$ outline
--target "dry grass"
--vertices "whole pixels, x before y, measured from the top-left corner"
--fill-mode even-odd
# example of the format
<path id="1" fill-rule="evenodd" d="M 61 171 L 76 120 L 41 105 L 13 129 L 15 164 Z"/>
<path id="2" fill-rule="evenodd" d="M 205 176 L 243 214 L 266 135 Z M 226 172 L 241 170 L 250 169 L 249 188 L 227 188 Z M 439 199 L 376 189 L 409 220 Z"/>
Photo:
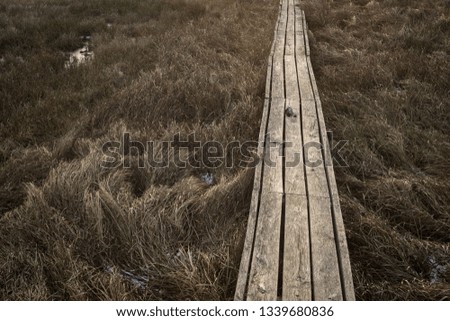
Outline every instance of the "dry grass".
<path id="1" fill-rule="evenodd" d="M 180 169 L 173 165 L 166 169 L 138 168 L 136 156 L 130 155 L 132 168 L 102 169 L 102 143 L 120 138 L 127 131 L 135 140 L 168 140 L 177 132 L 187 135 L 194 132 L 201 141 L 213 139 L 222 143 L 256 139 L 259 129 L 267 57 L 279 1 L 209 0 L 155 0 L 151 1 L 105 0 L 76 1 L 54 0 L 0 0 L 0 215 L 0 299 L 54 300 L 199 300 L 230 299 L 233 295 L 250 199 L 253 171 L 239 168 L 208 170 L 215 177 L 215 185 L 207 185 L 200 177 L 207 169 Z M 336 168 L 358 299 L 450 299 L 450 238 L 449 51 L 449 1 L 381 1 L 302 1 L 309 22 L 313 60 L 329 129 L 333 130 L 336 138 L 350 140 L 345 152 L 350 168 Z M 66 52 L 81 47 L 80 36 L 91 35 L 95 58 L 90 64 L 65 70 Z"/>
<path id="2" fill-rule="evenodd" d="M 357 296 L 361 300 L 450 300 L 450 104 L 450 7 L 448 1 L 411 1 L 393 0 L 387 1 L 349 0 L 323 1 L 302 1 L 311 31 L 313 65 L 316 71 L 328 129 L 333 130 L 336 138 L 350 141 L 345 151 L 350 167 L 337 169 L 337 177 L 346 225 Z"/>
<path id="3" fill-rule="evenodd" d="M 0 299 L 55 300 L 140 300 L 229 299 L 233 295 L 252 183 L 252 170 L 223 167 L 208 171 L 214 176 L 215 185 L 209 186 L 200 177 L 207 169 L 169 167 L 164 169 L 138 168 L 135 155 L 128 155 L 132 160 L 132 168 L 103 169 L 101 146 L 107 141 L 120 139 L 122 133 L 129 132 L 134 140 L 170 140 L 175 133 L 189 134 L 195 132 L 197 139 L 204 141 L 213 139 L 220 142 L 253 140 L 257 137 L 263 97 L 266 63 L 277 12 L 277 1 L 260 1 L 166 0 L 140 1 L 112 0 L 66 1 L 37 0 L 5 1 L 0 2 L 0 43 L 0 74 L 1 136 L 0 153 Z M 64 69 L 65 52 L 81 47 L 81 36 L 91 36 L 95 58 L 91 63 L 78 68 Z"/>

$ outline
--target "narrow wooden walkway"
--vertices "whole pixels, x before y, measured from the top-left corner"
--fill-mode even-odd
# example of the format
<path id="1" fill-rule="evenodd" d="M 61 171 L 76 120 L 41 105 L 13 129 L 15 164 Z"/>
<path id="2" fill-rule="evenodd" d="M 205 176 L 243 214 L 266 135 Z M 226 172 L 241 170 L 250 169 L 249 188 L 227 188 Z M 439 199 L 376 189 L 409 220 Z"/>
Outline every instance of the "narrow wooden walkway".
<path id="1" fill-rule="evenodd" d="M 265 144 L 259 148 L 259 155 L 265 160 L 256 167 L 253 193 L 247 231 L 235 296 L 235 300 L 354 300 L 354 292 L 345 232 L 320 99 L 311 64 L 306 21 L 298 0 L 281 0 L 280 11 L 268 65 L 265 102 L 259 138 Z"/>

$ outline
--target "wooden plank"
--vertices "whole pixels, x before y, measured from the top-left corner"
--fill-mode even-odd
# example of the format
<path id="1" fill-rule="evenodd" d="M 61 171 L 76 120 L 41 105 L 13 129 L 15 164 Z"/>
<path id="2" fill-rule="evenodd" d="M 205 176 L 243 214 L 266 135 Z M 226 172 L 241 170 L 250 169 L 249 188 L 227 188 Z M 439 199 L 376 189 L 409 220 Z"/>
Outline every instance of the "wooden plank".
<path id="1" fill-rule="evenodd" d="M 285 79 L 286 93 L 286 97 L 287 101 L 300 101 L 300 96 L 298 84 L 298 80 L 296 70 L 296 62 L 294 56 L 289 55 L 284 57 Z M 298 113 L 296 114 L 298 122 L 300 122 L 299 111 L 297 111 Z"/>
<path id="2" fill-rule="evenodd" d="M 254 248 L 248 288 L 247 300 L 276 300 L 278 289 L 278 279 L 280 239 L 281 215 L 282 210 L 283 194 L 279 193 L 265 192 L 261 196 L 260 214 L 256 234 L 256 240 Z"/>
<path id="3" fill-rule="evenodd" d="M 268 192 L 272 192 L 283 193 L 283 146 L 283 128 L 285 104 L 284 99 L 275 98 L 271 100 L 271 105 L 269 118 L 266 137 L 264 162 L 263 189 Z"/>
<path id="4" fill-rule="evenodd" d="M 264 181 L 263 188 L 266 192 L 270 192 L 283 193 L 283 158 L 283 140 L 284 112 L 285 106 L 284 97 L 285 93 L 284 66 L 283 60 L 285 41 L 287 9 L 286 5 L 286 1 L 283 1 L 280 13 L 280 21 L 278 27 L 278 31 L 275 40 L 273 61 L 270 112 L 265 144 L 264 172 L 263 181 Z"/>
<path id="5" fill-rule="evenodd" d="M 295 39 L 294 35 L 295 29 L 295 17 L 294 6 L 294 2 L 293 0 L 288 0 L 290 1 L 287 1 L 288 6 L 287 19 L 286 36 L 285 55 L 287 56 L 296 54 L 295 53 Z"/>
<path id="6" fill-rule="evenodd" d="M 283 202 L 283 136 L 285 103 L 284 98 L 285 91 L 284 84 L 284 67 L 283 60 L 287 19 L 287 10 L 286 1 L 283 1 L 280 11 L 280 19 L 275 40 L 272 75 L 270 110 L 265 143 L 265 153 L 262 188 L 259 212 L 249 278 L 247 300 L 277 300 L 281 221 Z"/>
<path id="7" fill-rule="evenodd" d="M 297 54 L 296 59 L 298 74 L 298 79 L 301 91 L 301 95 L 302 101 L 309 101 L 315 104 L 315 100 L 310 78 L 307 71 L 308 69 L 306 56 L 303 54 Z M 296 43 L 296 50 L 300 51 L 304 50 L 304 46 L 298 41 Z M 315 113 L 315 107 L 313 108 L 307 108 L 307 113 L 314 115 Z M 298 37 L 302 37 L 301 36 L 297 34 Z M 306 107 L 313 106 L 311 105 Z"/>
<path id="8" fill-rule="evenodd" d="M 280 11 L 280 20 L 275 38 L 275 43 L 273 64 L 272 87 L 271 98 L 284 98 L 285 94 L 284 89 L 284 70 L 283 59 L 285 47 L 285 43 L 287 20 L 287 10 L 286 1 L 282 1 L 284 2 Z"/>
<path id="9" fill-rule="evenodd" d="M 321 142 L 323 146 L 324 159 L 325 165 L 327 169 L 330 185 L 330 195 L 338 197 L 338 191 L 335 178 L 334 172 L 333 163 L 329 141 L 328 140 L 326 127 L 323 113 L 321 100 L 319 94 L 315 76 L 313 70 L 310 58 L 308 56 L 307 63 L 308 69 L 310 76 L 315 99 L 316 112 L 318 120 L 318 124 L 320 131 Z"/>
<path id="10" fill-rule="evenodd" d="M 278 300 L 280 287 L 283 300 L 354 300 L 354 291 L 347 245 L 330 150 L 328 142 L 321 104 L 311 64 L 306 21 L 297 0 L 281 0 L 279 17 L 268 65 L 268 74 L 262 124 L 260 130 L 260 141 L 264 140 L 264 145 L 259 145 L 258 154 L 265 156 L 264 163 L 260 163 L 255 170 L 255 179 L 246 237 L 235 297 L 238 300 Z M 296 117 L 285 113 L 286 107 L 291 107 Z M 290 163 L 297 158 L 301 157 L 299 165 Z M 303 143 L 308 143 L 307 149 L 302 151 Z M 279 273 L 282 277 L 280 286 Z"/>
<path id="11" fill-rule="evenodd" d="M 289 0 L 288 23 L 286 39 L 285 71 L 286 87 L 286 98 L 288 107 L 291 107 L 294 114 L 290 116 L 286 115 L 285 125 L 285 223 L 283 263 L 282 300 L 312 300 L 310 261 L 310 248 L 308 204 L 306 192 L 302 146 L 300 102 L 300 94 L 299 90 L 295 55 L 295 15 L 294 0 Z"/>
<path id="12" fill-rule="evenodd" d="M 302 16 L 303 20 L 302 23 L 304 32 L 305 46 L 305 54 L 308 58 L 310 55 L 310 48 L 308 36 L 308 31 L 305 14 L 304 15 L 304 11 L 302 11 Z"/>
<path id="13" fill-rule="evenodd" d="M 300 124 L 301 119 L 300 106 L 300 96 L 298 84 L 297 71 L 295 57 L 291 55 L 284 56 L 285 72 L 286 96 L 286 107 L 290 107 L 295 115 L 285 115 L 285 193 L 290 193 L 294 194 L 305 195 L 306 191 L 304 183 L 304 176 L 301 129 Z M 295 50 L 295 29 L 287 29 L 286 43 L 292 43 Z M 295 19 L 293 0 L 289 0 L 289 17 Z M 292 23 L 296 22 L 293 19 Z"/>
<path id="14" fill-rule="evenodd" d="M 284 85 L 284 74 L 283 55 L 274 55 L 273 67 L 272 84 L 272 88 L 271 97 L 274 98 L 284 99 L 285 94 Z"/>
<path id="15" fill-rule="evenodd" d="M 287 17 L 288 7 L 288 3 L 286 0 L 282 0 L 281 2 L 280 13 L 280 24 L 279 24 L 277 29 L 278 33 L 284 34 L 286 29 Z"/>
<path id="16" fill-rule="evenodd" d="M 268 60 L 267 74 L 266 78 L 265 93 L 265 99 L 270 99 L 271 93 L 271 85 L 272 79 L 271 74 L 272 76 L 273 60 L 273 55 L 272 52 Z M 270 76 L 269 78 L 269 74 L 270 72 Z"/>
<path id="17" fill-rule="evenodd" d="M 350 260 L 345 229 L 340 204 L 337 185 L 335 177 L 331 152 L 327 136 L 325 123 L 322 106 L 310 57 L 308 57 L 308 67 L 311 79 L 313 90 L 315 95 L 317 112 L 319 123 L 321 139 L 324 149 L 325 167 L 328 179 L 330 190 L 331 199 L 333 207 L 333 212 L 335 228 L 335 234 L 340 262 L 341 281 L 343 286 L 343 294 L 345 300 L 355 300 L 355 296 L 353 280 L 351 269 Z"/>
<path id="18" fill-rule="evenodd" d="M 265 127 L 261 127 L 260 134 L 260 142 L 262 135 L 265 142 L 264 157 L 270 157 L 269 161 L 264 160 L 263 166 L 259 171 L 263 178 L 262 184 L 260 187 L 262 193 L 259 205 L 257 217 L 257 223 L 252 221 L 248 228 L 244 251 L 246 253 L 245 262 L 241 264 L 243 272 L 240 270 L 238 281 L 240 288 L 236 292 L 235 298 L 241 300 L 246 298 L 245 289 L 248 285 L 248 293 L 247 298 L 255 297 L 255 299 L 260 295 L 267 297 L 261 293 L 261 288 L 256 288 L 256 295 L 252 286 L 251 278 L 247 278 L 249 272 L 255 281 L 260 275 L 255 276 L 255 273 L 261 265 L 259 264 L 261 260 L 253 261 L 256 257 L 260 258 L 263 252 L 270 248 L 264 246 L 264 239 L 260 239 L 268 233 L 266 225 L 268 221 L 281 219 L 281 212 L 283 187 L 282 174 L 282 155 L 281 150 L 282 146 L 283 134 L 284 102 L 284 71 L 282 58 L 284 53 L 286 20 L 286 13 L 283 6 L 285 2 L 282 1 L 275 35 L 272 50 L 271 73 L 270 83 L 266 82 L 266 97 L 270 107 L 270 116 L 268 117 L 267 132 Z M 272 213 L 276 208 L 270 209 L 269 205 L 272 198 L 280 204 L 276 214 Z M 280 240 L 279 231 L 281 222 L 278 226 L 278 237 L 275 230 L 271 238 Z M 256 199 L 259 195 L 255 188 L 252 197 L 256 204 Z M 278 263 L 278 256 L 269 258 L 274 260 Z M 272 283 L 267 284 L 269 291 L 266 293 L 271 293 L 270 288 Z M 275 283 L 274 288 L 276 298 L 277 285 Z M 253 258 L 247 257 L 253 252 Z M 256 231 L 251 229 L 252 226 L 256 227 Z M 277 282 L 276 278 L 270 282 Z M 266 251 L 264 255 L 270 255 Z M 253 250 L 249 248 L 254 246 Z M 266 275 L 272 275 L 272 272 Z"/>
<path id="19" fill-rule="evenodd" d="M 319 126 L 317 118 L 313 111 L 315 111 L 315 102 L 301 97 L 301 104 L 302 130 L 305 170 L 307 178 L 307 186 L 308 194 L 314 196 L 328 197 L 329 193 L 328 184 L 325 171 L 322 150 L 322 146 L 320 138 Z M 304 91 L 302 84 L 299 79 L 301 95 Z M 308 72 L 308 70 L 299 70 L 299 72 Z"/>
<path id="20" fill-rule="evenodd" d="M 283 0 L 281 0 L 280 3 L 280 8 L 274 32 L 274 34 L 270 53 L 268 65 L 268 69 L 270 69 L 271 73 L 271 77 L 273 73 L 273 58 L 275 54 L 275 49 L 277 48 L 279 50 L 278 48 L 284 44 L 279 42 L 284 40 L 277 37 L 278 33 L 278 29 L 281 24 L 282 24 L 281 19 L 281 8 Z M 265 98 L 269 98 L 269 99 L 274 96 L 271 92 L 272 80 L 273 82 L 272 77 L 268 78 L 267 76 L 266 80 L 265 93 Z"/>
<path id="21" fill-rule="evenodd" d="M 295 25 L 295 33 L 296 41 L 304 41 L 304 37 L 303 32 L 304 32 L 303 27 L 303 23 L 299 23 L 299 21 L 303 21 L 303 12 L 299 7 L 300 5 L 298 0 L 294 0 L 294 5 Z M 305 55 L 305 46 L 299 45 L 301 44 L 296 43 L 295 53 L 297 56 L 301 55 Z"/>
<path id="22" fill-rule="evenodd" d="M 290 106 L 298 116 L 296 117 L 286 117 L 285 124 L 285 154 L 284 167 L 285 175 L 284 181 L 285 189 L 285 193 L 288 193 L 300 195 L 306 195 L 304 164 L 300 123 L 300 116 L 299 109 L 300 105 L 298 100 L 289 103 Z"/>
<path id="23" fill-rule="evenodd" d="M 284 236 L 285 240 L 284 248 L 285 248 L 283 259 L 283 276 L 282 299 L 291 301 L 298 300 L 312 300 L 312 296 L 310 262 L 310 247 L 308 221 L 308 203 L 307 196 L 302 196 L 294 194 L 286 194 L 285 207 L 286 205 L 285 216 L 285 232 Z"/>
<path id="24" fill-rule="evenodd" d="M 307 33 L 303 19 L 295 23 L 303 25 L 303 33 L 296 33 L 296 55 L 298 78 L 301 100 L 302 127 L 303 141 L 305 152 L 305 168 L 309 205 L 312 271 L 313 281 L 313 300 L 342 300 L 339 261 L 337 257 L 337 250 L 334 237 L 334 228 L 330 196 L 321 145 L 321 140 L 314 96 L 306 58 L 307 51 L 305 39 Z"/>
<path id="25" fill-rule="evenodd" d="M 332 205 L 333 213 L 335 221 L 335 241 L 337 245 L 340 264 L 341 283 L 343 292 L 343 299 L 347 301 L 352 301 L 356 300 L 352 273 L 346 235 L 345 230 L 340 204 L 339 197 L 334 195 L 332 198 Z"/>
<path id="26" fill-rule="evenodd" d="M 305 170 L 308 180 L 307 190 L 309 195 L 326 197 L 330 195 L 324 167 L 324 160 L 322 156 L 322 148 L 316 111 L 315 98 L 309 75 L 306 56 L 301 53 L 305 53 L 305 45 L 303 37 L 304 33 L 296 33 L 296 57 L 298 80 L 300 90 L 301 102 L 302 133 L 304 154 Z M 303 25 L 301 21 L 297 21 L 296 25 Z M 303 15 L 299 16 L 303 19 Z"/>
<path id="27" fill-rule="evenodd" d="M 320 301 L 337 300 L 343 300 L 342 290 L 341 286 L 339 264 L 337 256 L 332 219 L 331 206 L 329 198 L 317 197 L 309 195 L 308 197 L 309 203 L 311 246 L 313 283 L 314 287 L 313 292 L 314 300 Z"/>
<path id="28" fill-rule="evenodd" d="M 275 47 L 275 39 L 272 44 L 268 60 L 265 91 L 266 96 L 264 102 L 258 142 L 258 156 L 260 160 L 255 168 L 254 181 L 253 189 L 247 224 L 246 234 L 241 259 L 234 299 L 237 300 L 245 300 L 247 285 L 249 274 L 253 249 L 253 244 L 258 216 L 260 195 L 261 191 L 261 183 L 264 153 L 264 146 L 270 106 L 270 91 L 272 79 L 273 58 Z M 278 26 L 281 13 L 280 11 L 276 25 Z"/>
<path id="29" fill-rule="evenodd" d="M 326 173 L 329 185 L 329 190 L 331 199 L 335 233 L 335 241 L 337 244 L 337 248 L 343 294 L 343 299 L 348 300 L 355 300 L 354 288 L 347 243 L 340 205 L 337 187 L 334 172 L 331 152 L 326 132 L 326 128 L 323 113 L 322 106 L 310 57 L 309 43 L 308 38 L 306 20 L 303 12 L 303 27 L 305 31 L 305 39 L 307 47 L 306 53 L 307 57 L 307 64 L 316 103 L 316 109 L 319 125 L 321 141 L 323 147 L 323 151 Z"/>
<path id="30" fill-rule="evenodd" d="M 243 249 L 236 288 L 235 295 L 235 300 L 245 300 L 245 295 L 250 267 L 254 236 L 258 217 L 260 192 L 261 190 L 261 182 L 264 151 L 264 139 L 268 118 L 269 100 L 265 98 L 258 145 L 258 156 L 261 158 L 255 168 L 254 183 L 248 220 L 245 241 Z M 268 71 L 267 77 L 270 78 L 271 71 Z"/>

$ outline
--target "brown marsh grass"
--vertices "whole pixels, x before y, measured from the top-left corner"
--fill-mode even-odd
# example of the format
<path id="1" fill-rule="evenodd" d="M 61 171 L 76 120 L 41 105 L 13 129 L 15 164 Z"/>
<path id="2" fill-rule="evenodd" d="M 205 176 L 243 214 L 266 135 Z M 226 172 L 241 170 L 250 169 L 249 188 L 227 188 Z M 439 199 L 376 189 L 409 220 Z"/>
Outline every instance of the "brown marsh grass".
<path id="1" fill-rule="evenodd" d="M 278 6 L 278 1 L 261 1 L 165 0 L 139 1 L 117 0 L 64 1 L 38 0 L 5 1 L 0 2 L 0 65 L 1 145 L 0 184 L 0 299 L 27 300 L 215 300 L 232 298 L 249 204 L 253 171 L 240 168 L 208 170 L 214 178 L 214 185 L 209 185 L 200 178 L 207 170 L 188 168 L 140 169 L 133 154 L 131 168 L 101 169 L 103 143 L 119 139 L 125 131 L 135 140 L 170 140 L 174 134 L 196 134 L 196 139 L 222 142 L 254 140 L 258 134 L 264 88 L 266 67 Z M 67 53 L 83 46 L 82 37 L 89 37 L 95 57 L 91 62 L 76 68 L 64 69 Z"/>
<path id="2" fill-rule="evenodd" d="M 117 0 L 0 0 L 0 295 L 5 300 L 220 300 L 232 299 L 240 258 L 252 186 L 253 170 L 237 168 L 138 168 L 138 157 L 130 153 L 131 168 L 102 169 L 102 144 L 129 132 L 135 140 L 170 140 L 175 133 L 189 134 L 195 132 L 197 139 L 222 142 L 256 140 L 259 130 L 267 60 L 279 1 L 211 0 L 163 0 L 141 1 Z M 449 1 L 410 1 L 400 0 L 378 1 L 302 1 L 309 22 L 313 64 L 315 69 L 328 129 L 333 130 L 335 138 L 349 140 L 344 152 L 349 168 L 336 168 L 358 299 L 439 300 L 450 298 L 450 239 L 449 51 Z M 96 59 L 77 68 L 64 69 L 67 53 L 82 46 L 81 37 L 90 36 Z M 214 185 L 206 184 L 200 177 L 207 171 L 214 177 Z"/>

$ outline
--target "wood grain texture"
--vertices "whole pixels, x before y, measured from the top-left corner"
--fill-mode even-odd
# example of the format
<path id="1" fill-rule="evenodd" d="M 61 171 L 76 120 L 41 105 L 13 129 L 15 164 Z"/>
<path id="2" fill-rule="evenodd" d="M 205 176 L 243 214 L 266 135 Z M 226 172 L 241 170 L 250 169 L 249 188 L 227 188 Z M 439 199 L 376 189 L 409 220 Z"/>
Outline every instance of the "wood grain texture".
<path id="1" fill-rule="evenodd" d="M 317 113 L 320 129 L 320 133 L 323 146 L 326 173 L 328 178 L 335 228 L 335 240 L 338 247 L 338 251 L 341 273 L 341 280 L 343 289 L 344 300 L 352 301 L 355 300 L 355 294 L 349 254 L 345 229 L 340 203 L 336 181 L 334 172 L 333 163 L 330 146 L 328 139 L 321 102 L 317 85 L 310 57 L 308 57 L 308 67 L 315 96 Z"/>
<path id="2" fill-rule="evenodd" d="M 295 57 L 291 56 L 285 56 L 286 84 L 286 108 L 291 108 L 293 114 L 289 116 L 285 112 L 285 161 L 284 165 L 285 175 L 285 193 L 289 193 L 302 195 L 306 195 L 306 190 L 304 182 L 304 161 L 302 149 L 301 125 L 300 123 L 301 117 L 298 84 L 296 73 Z"/>
<path id="3" fill-rule="evenodd" d="M 285 222 L 284 244 L 283 265 L 282 300 L 312 300 L 310 261 L 310 255 L 308 201 L 306 193 L 304 163 L 302 148 L 302 143 L 300 103 L 300 96 L 295 57 L 295 15 L 294 0 L 289 1 L 287 34 L 286 38 L 287 46 L 286 54 L 284 58 L 285 64 L 286 96 L 287 106 L 291 108 L 294 114 L 285 118 L 285 196 Z"/>
<path id="4" fill-rule="evenodd" d="M 313 284 L 313 290 L 314 300 L 322 301 L 335 300 L 343 300 L 342 290 L 341 286 L 339 264 L 337 256 L 332 219 L 331 206 L 330 199 L 308 195 L 310 222 L 312 266 Z"/>
<path id="5" fill-rule="evenodd" d="M 259 137 L 258 156 L 260 159 L 255 169 L 253 190 L 247 225 L 246 235 L 243 248 L 235 294 L 235 300 L 244 300 L 248 279 L 248 274 L 250 269 L 251 259 L 251 254 L 253 250 L 253 246 L 256 224 L 258 219 L 259 205 L 261 186 L 261 181 L 263 164 L 262 162 L 264 155 L 264 147 L 263 143 L 265 136 L 265 130 L 268 118 L 269 100 L 266 98 L 264 106 L 261 124 L 261 129 Z M 268 73 L 268 77 L 270 77 L 270 73 Z"/>
<path id="6" fill-rule="evenodd" d="M 236 300 L 355 300 L 349 254 L 332 160 L 320 98 L 311 62 L 306 19 L 297 0 L 281 0 L 278 20 L 268 64 L 265 99 L 259 137 L 260 145 L 257 153 L 265 160 L 257 165 L 245 241 L 235 295 Z"/>
<path id="7" fill-rule="evenodd" d="M 287 21 L 286 32 L 286 36 L 285 55 L 287 56 L 292 55 L 292 57 L 295 53 L 295 38 L 294 34 L 295 30 L 295 17 L 294 4 L 293 0 L 288 0 Z"/>
<path id="8" fill-rule="evenodd" d="M 256 234 L 256 240 L 254 248 L 248 288 L 247 300 L 262 300 L 266 301 L 271 300 L 277 300 L 278 282 L 280 229 L 281 223 L 281 217 L 283 197 L 282 193 L 263 192 L 261 196 L 260 214 Z"/>
<path id="9" fill-rule="evenodd" d="M 270 91 L 272 80 L 273 57 L 275 46 L 275 41 L 273 41 L 268 59 L 268 63 L 266 76 L 265 97 L 258 141 L 258 152 L 259 161 L 255 168 L 253 191 L 250 206 L 246 234 L 244 242 L 235 293 L 234 300 L 245 300 L 251 261 L 251 257 L 253 250 L 253 244 L 258 216 L 261 188 L 261 184 L 263 164 L 264 154 L 264 146 L 270 106 Z M 280 11 L 278 16 L 277 25 L 279 24 L 281 11 Z"/>
<path id="10" fill-rule="evenodd" d="M 263 179 L 264 183 L 262 189 L 271 192 L 283 193 L 283 129 L 285 102 L 284 99 L 275 98 L 271 100 L 271 106 L 265 144 L 264 167 L 264 172 Z"/>
<path id="11" fill-rule="evenodd" d="M 285 242 L 284 250 L 282 299 L 291 301 L 308 300 L 312 300 L 312 289 L 310 263 L 310 240 L 308 225 L 308 200 L 306 195 L 286 194 L 285 204 L 286 208 L 285 221 L 285 231 L 284 236 Z"/>
<path id="12" fill-rule="evenodd" d="M 311 82 L 306 55 L 308 51 L 305 43 L 307 34 L 306 24 L 302 13 L 303 38 L 297 32 L 296 47 L 299 51 L 296 56 L 302 111 L 302 129 L 304 148 L 305 165 L 309 210 L 311 252 L 313 284 L 313 296 L 315 300 L 343 300 L 341 285 L 339 261 L 337 254 L 334 231 L 334 226 L 329 189 L 324 162 L 319 125 L 317 115 L 315 98 Z"/>
<path id="13" fill-rule="evenodd" d="M 287 21 L 287 11 L 286 2 L 282 0 L 277 30 L 273 44 L 273 51 L 270 95 L 265 97 L 270 97 L 270 110 L 267 131 L 264 135 L 265 144 L 262 187 L 260 185 L 261 201 L 260 199 L 258 218 L 256 223 L 255 240 L 253 247 L 253 255 L 251 259 L 249 272 L 247 300 L 276 300 L 278 282 L 277 275 L 279 260 L 279 249 L 283 191 L 283 161 L 282 157 L 284 110 L 285 106 L 284 95 L 284 70 L 283 59 L 285 43 L 285 36 Z M 274 272 L 277 277 L 272 277 Z"/>

